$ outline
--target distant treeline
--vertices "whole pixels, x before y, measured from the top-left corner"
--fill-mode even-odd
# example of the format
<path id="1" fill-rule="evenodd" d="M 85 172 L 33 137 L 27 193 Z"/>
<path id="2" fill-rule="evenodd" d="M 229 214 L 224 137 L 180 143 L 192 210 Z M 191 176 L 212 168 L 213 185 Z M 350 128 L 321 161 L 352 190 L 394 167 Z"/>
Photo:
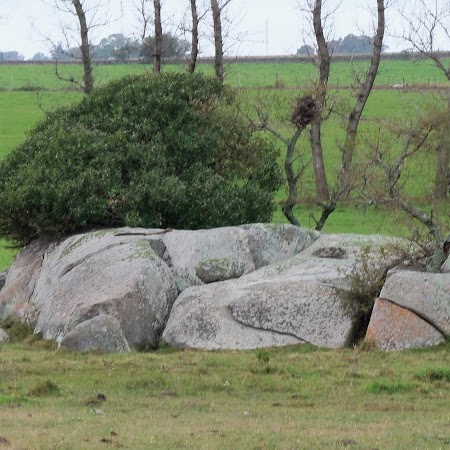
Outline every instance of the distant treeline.
<path id="1" fill-rule="evenodd" d="M 311 62 L 312 57 L 301 55 L 281 55 L 279 56 L 248 56 L 224 57 L 224 63 L 228 64 L 233 63 L 284 63 L 288 62 L 297 63 L 307 63 Z M 412 52 L 400 52 L 398 53 L 382 53 L 382 60 L 423 60 L 428 58 L 420 53 Z M 355 61 L 366 61 L 371 59 L 372 54 L 340 54 L 332 56 L 332 61 L 339 61 L 348 62 Z M 134 64 L 143 62 L 141 58 L 131 58 L 125 61 L 120 61 L 100 59 L 94 59 L 94 63 L 107 65 L 120 64 Z M 43 61 L 29 60 L 3 61 L 4 64 L 30 64 L 43 65 L 55 63 L 51 59 Z M 188 58 L 178 57 L 168 57 L 163 59 L 166 64 L 181 64 L 186 62 Z M 211 64 L 215 61 L 213 57 L 203 57 L 198 59 L 198 63 Z M 439 58 L 450 58 L 450 51 L 438 52 Z M 82 61 L 74 60 L 68 61 L 58 61 L 58 64 L 78 64 Z"/>

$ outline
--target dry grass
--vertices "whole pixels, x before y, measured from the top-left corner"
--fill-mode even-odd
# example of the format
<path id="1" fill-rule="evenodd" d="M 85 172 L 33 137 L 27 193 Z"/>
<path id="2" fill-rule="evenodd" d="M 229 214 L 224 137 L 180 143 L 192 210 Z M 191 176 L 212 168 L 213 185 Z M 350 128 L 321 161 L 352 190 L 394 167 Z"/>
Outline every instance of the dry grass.
<path id="1" fill-rule="evenodd" d="M 449 365 L 449 344 L 431 350 L 390 353 L 357 349 L 326 351 L 307 346 L 299 346 L 269 350 L 263 359 L 258 352 L 204 352 L 163 350 L 155 353 L 122 355 L 103 355 L 64 353 L 47 350 L 37 343 L 29 348 L 21 344 L 5 345 L 0 349 L 0 448 L 29 449 L 141 448 L 244 449 L 314 449 L 351 447 L 357 449 L 445 449 L 450 445 L 449 384 L 446 378 L 421 376 L 425 373 L 443 373 Z M 40 395 L 29 395 L 38 388 Z"/>

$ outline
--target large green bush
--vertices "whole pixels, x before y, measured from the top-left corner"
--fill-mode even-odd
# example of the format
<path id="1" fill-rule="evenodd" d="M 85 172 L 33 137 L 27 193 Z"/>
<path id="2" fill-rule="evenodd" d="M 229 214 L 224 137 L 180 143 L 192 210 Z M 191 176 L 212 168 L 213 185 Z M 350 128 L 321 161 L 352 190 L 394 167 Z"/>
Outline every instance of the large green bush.
<path id="1" fill-rule="evenodd" d="M 277 153 L 274 146 L 252 131 L 237 111 L 232 93 L 214 80 L 200 75 L 171 74 L 155 77 L 147 75 L 127 77 L 100 88 L 77 104 L 52 112 L 30 132 L 25 141 L 0 162 L 0 235 L 23 243 L 42 235 L 58 236 L 81 229 L 105 226 L 131 226 L 189 228 L 211 227 L 270 220 L 273 209 L 273 195 L 280 185 L 281 179 L 276 160 Z"/>

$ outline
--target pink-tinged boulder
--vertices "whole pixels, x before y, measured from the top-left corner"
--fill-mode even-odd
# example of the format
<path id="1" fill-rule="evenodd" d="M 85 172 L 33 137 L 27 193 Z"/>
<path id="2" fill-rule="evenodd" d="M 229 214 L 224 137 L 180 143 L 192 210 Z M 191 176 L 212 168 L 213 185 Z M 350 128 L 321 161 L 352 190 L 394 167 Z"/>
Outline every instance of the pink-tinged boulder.
<path id="1" fill-rule="evenodd" d="M 380 298 L 376 300 L 366 335 L 366 340 L 375 342 L 378 347 L 384 350 L 398 350 L 427 347 L 441 344 L 445 342 L 445 337 L 435 328 L 427 322 L 409 310 L 394 304 L 389 301 Z"/>
<path id="2" fill-rule="evenodd" d="M 389 272 L 385 283 L 379 296 L 396 304 L 412 311 L 431 324 L 446 336 L 450 336 L 450 273 L 427 273 L 414 271 L 400 270 L 394 270 Z"/>

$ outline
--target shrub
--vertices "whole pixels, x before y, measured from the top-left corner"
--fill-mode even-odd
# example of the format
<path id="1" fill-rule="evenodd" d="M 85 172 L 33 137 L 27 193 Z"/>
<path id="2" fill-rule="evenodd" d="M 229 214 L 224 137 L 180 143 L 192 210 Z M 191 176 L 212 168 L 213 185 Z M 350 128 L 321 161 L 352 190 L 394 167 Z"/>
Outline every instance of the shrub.
<path id="1" fill-rule="evenodd" d="M 135 226 L 171 228 L 204 228 L 270 220 L 273 209 L 273 194 L 280 187 L 281 177 L 276 161 L 277 151 L 273 145 L 250 129 L 237 111 L 232 92 L 214 80 L 200 75 L 168 74 L 158 77 L 146 74 L 120 79 L 100 88 L 79 103 L 51 113 L 30 132 L 25 141 L 0 162 L 0 235 L 25 243 L 42 235 L 55 237 L 78 230 L 106 226 Z"/>

